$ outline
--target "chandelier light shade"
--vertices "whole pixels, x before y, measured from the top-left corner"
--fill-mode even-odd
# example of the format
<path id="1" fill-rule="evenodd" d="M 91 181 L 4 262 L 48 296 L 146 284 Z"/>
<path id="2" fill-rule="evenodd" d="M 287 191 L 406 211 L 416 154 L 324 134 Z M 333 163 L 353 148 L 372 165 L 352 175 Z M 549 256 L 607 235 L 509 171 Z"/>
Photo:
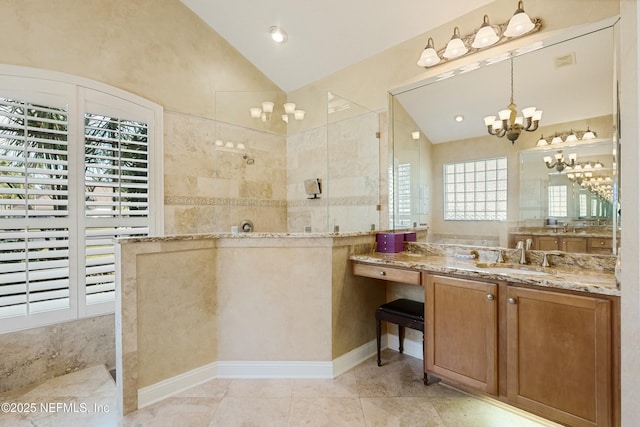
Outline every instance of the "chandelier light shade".
<path id="1" fill-rule="evenodd" d="M 274 111 L 275 103 L 270 101 L 265 101 L 261 103 L 261 107 L 253 107 L 249 108 L 251 118 L 259 119 L 264 123 L 265 123 L 271 120 L 271 116 Z M 289 115 L 292 115 L 297 120 L 304 120 L 306 112 L 303 110 L 296 108 L 296 104 L 292 102 L 287 102 L 282 105 L 284 113 L 280 114 L 280 118 L 286 123 L 289 123 Z"/>
<path id="2" fill-rule="evenodd" d="M 457 58 L 467 53 L 468 49 L 460 37 L 459 28 L 455 26 L 454 33 L 451 39 L 448 43 L 444 52 L 443 55 L 446 59 L 452 59 Z"/>
<path id="3" fill-rule="evenodd" d="M 452 37 L 445 47 L 438 50 L 435 49 L 433 39 L 429 36 L 428 41 L 417 62 L 418 66 L 427 68 L 488 48 L 540 30 L 543 22 L 538 18 L 532 20 L 524 11 L 523 1 L 519 1 L 517 10 L 509 21 L 496 25 L 491 25 L 488 15 L 484 15 L 482 25 L 471 33 L 460 36 L 460 29 L 456 26 Z"/>
<path id="4" fill-rule="evenodd" d="M 510 103 L 506 109 L 498 112 L 498 121 L 495 116 L 488 116 L 484 117 L 484 122 L 489 134 L 502 137 L 506 136 L 508 140 L 514 143 L 518 138 L 523 130 L 530 132 L 537 130 L 542 116 L 542 111 L 538 110 L 534 107 L 527 107 L 522 110 L 522 116 L 518 117 L 513 94 L 513 58 L 511 58 L 511 71 L 510 75 L 511 85 L 511 92 Z"/>
<path id="5" fill-rule="evenodd" d="M 296 108 L 296 104 L 291 102 L 288 102 L 283 104 L 284 110 L 286 114 L 292 114 L 295 112 Z"/>
<path id="6" fill-rule="evenodd" d="M 494 28 L 489 24 L 489 19 L 487 15 L 484 15 L 483 21 L 482 25 L 478 31 L 471 46 L 477 49 L 488 47 L 498 42 L 500 38 L 498 34 Z"/>
<path id="7" fill-rule="evenodd" d="M 518 8 L 510 20 L 504 33 L 504 36 L 512 38 L 514 37 L 518 37 L 531 31 L 535 26 L 530 17 L 525 13 L 524 8 L 523 1 L 518 1 Z"/>

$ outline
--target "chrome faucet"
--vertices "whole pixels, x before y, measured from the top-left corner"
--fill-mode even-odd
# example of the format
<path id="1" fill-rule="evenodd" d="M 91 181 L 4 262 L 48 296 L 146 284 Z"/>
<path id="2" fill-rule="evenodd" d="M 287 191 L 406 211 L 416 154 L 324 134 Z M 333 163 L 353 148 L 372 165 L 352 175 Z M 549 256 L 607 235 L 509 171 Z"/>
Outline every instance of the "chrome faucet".
<path id="1" fill-rule="evenodd" d="M 531 244 L 530 239 L 527 239 L 527 242 L 519 241 L 517 242 L 516 249 L 520 249 L 520 255 L 519 264 L 527 264 L 526 256 L 526 252 L 527 248 L 530 248 Z"/>
<path id="2" fill-rule="evenodd" d="M 564 255 L 564 253 L 560 251 L 551 251 L 547 252 L 544 252 L 543 254 L 543 258 L 541 266 L 544 267 L 550 267 L 549 259 L 550 255 Z"/>

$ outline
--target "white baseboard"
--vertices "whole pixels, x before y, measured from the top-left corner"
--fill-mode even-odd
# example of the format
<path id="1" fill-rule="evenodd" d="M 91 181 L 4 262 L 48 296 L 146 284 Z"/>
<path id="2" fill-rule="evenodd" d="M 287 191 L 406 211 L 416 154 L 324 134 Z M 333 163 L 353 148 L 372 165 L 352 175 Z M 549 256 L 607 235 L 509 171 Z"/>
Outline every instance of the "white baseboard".
<path id="1" fill-rule="evenodd" d="M 403 344 L 403 353 L 410 356 L 423 360 L 424 356 L 423 347 L 422 341 L 418 342 L 418 341 L 408 339 L 405 337 Z M 398 352 L 399 348 L 399 340 L 397 335 L 387 334 L 387 347 Z"/>
<path id="2" fill-rule="evenodd" d="M 377 354 L 376 340 L 373 340 L 333 360 L 333 376 L 334 378 L 351 369 L 367 359 Z M 387 336 L 386 334 L 381 337 L 381 348 L 386 348 L 387 344 Z"/>
<path id="3" fill-rule="evenodd" d="M 284 361 L 280 362 L 262 361 L 218 361 L 218 378 L 332 378 L 332 362 L 312 361 L 307 362 L 303 361 Z"/>
<path id="4" fill-rule="evenodd" d="M 173 395 L 216 378 L 334 378 L 351 369 L 367 359 L 376 355 L 376 341 L 373 340 L 329 362 L 317 361 L 218 361 L 162 381 L 138 390 L 138 408 L 146 407 Z M 404 338 L 404 353 L 423 360 L 423 352 L 422 343 Z M 398 339 L 396 335 L 384 334 L 381 340 L 381 348 L 398 349 Z"/>
<path id="5" fill-rule="evenodd" d="M 217 376 L 217 362 L 215 362 L 173 377 L 143 388 L 138 389 L 138 408 L 146 407 L 173 395 L 216 378 Z"/>

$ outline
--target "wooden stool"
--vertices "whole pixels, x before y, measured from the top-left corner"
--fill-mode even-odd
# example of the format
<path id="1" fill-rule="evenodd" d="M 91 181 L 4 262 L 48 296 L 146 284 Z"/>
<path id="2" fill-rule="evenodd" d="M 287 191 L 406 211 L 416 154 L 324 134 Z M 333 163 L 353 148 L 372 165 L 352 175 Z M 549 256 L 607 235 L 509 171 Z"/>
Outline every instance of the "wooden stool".
<path id="1" fill-rule="evenodd" d="M 375 315 L 376 319 L 377 341 L 377 364 L 381 367 L 381 323 L 383 320 L 398 325 L 399 337 L 399 352 L 403 354 L 404 326 L 419 331 L 423 332 L 423 347 L 424 345 L 424 303 L 405 299 L 398 299 L 391 302 L 381 305 L 377 310 Z"/>

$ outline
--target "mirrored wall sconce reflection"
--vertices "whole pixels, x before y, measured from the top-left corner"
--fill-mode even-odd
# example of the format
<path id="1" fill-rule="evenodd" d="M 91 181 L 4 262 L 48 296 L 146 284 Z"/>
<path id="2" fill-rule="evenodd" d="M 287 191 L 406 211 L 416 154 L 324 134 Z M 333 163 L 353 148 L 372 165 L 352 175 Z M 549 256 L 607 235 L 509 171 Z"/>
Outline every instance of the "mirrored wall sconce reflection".
<path id="1" fill-rule="evenodd" d="M 544 156 L 543 160 L 549 169 L 555 168 L 558 172 L 562 172 L 566 168 L 575 166 L 577 157 L 577 153 L 572 153 L 568 155 L 568 160 L 564 158 L 562 151 L 558 151 L 553 157 L 549 156 Z"/>
<path id="2" fill-rule="evenodd" d="M 250 107 L 250 115 L 252 118 L 259 119 L 264 123 L 270 121 L 273 113 L 275 104 L 270 101 L 263 101 L 261 107 Z M 296 120 L 304 120 L 306 112 L 300 109 L 296 109 L 296 104 L 292 102 L 288 102 L 283 104 L 284 113 L 280 115 L 281 118 L 284 122 L 289 123 L 289 116 L 292 116 Z"/>
<path id="3" fill-rule="evenodd" d="M 451 38 L 445 47 L 436 51 L 433 38 L 429 37 L 426 46 L 417 62 L 418 66 L 428 68 L 444 62 L 459 58 L 472 53 L 539 31 L 543 22 L 538 18 L 531 19 L 524 10 L 523 1 L 519 1 L 517 9 L 509 21 L 496 25 L 490 24 L 488 15 L 484 15 L 483 22 L 479 28 L 471 33 L 461 36 L 459 28 L 455 27 Z"/>
<path id="4" fill-rule="evenodd" d="M 222 149 L 225 151 L 238 151 L 238 152 L 247 150 L 245 144 L 240 142 L 236 144 L 235 142 L 229 141 L 224 142 L 224 141 L 220 139 L 216 139 L 215 143 L 216 149 Z"/>
<path id="5" fill-rule="evenodd" d="M 594 139 L 598 136 L 588 128 L 586 131 L 577 131 L 571 130 L 568 132 L 556 132 L 553 137 L 547 137 L 545 138 L 542 134 L 536 145 L 538 147 L 557 144 L 564 143 L 568 143 L 586 140 Z"/>
<path id="6" fill-rule="evenodd" d="M 593 173 L 585 173 L 580 177 L 576 176 L 570 178 L 568 173 L 567 175 L 572 182 L 576 182 L 581 187 L 586 189 L 597 195 L 604 200 L 612 201 L 613 189 L 613 178 L 608 175 L 594 176 Z"/>

